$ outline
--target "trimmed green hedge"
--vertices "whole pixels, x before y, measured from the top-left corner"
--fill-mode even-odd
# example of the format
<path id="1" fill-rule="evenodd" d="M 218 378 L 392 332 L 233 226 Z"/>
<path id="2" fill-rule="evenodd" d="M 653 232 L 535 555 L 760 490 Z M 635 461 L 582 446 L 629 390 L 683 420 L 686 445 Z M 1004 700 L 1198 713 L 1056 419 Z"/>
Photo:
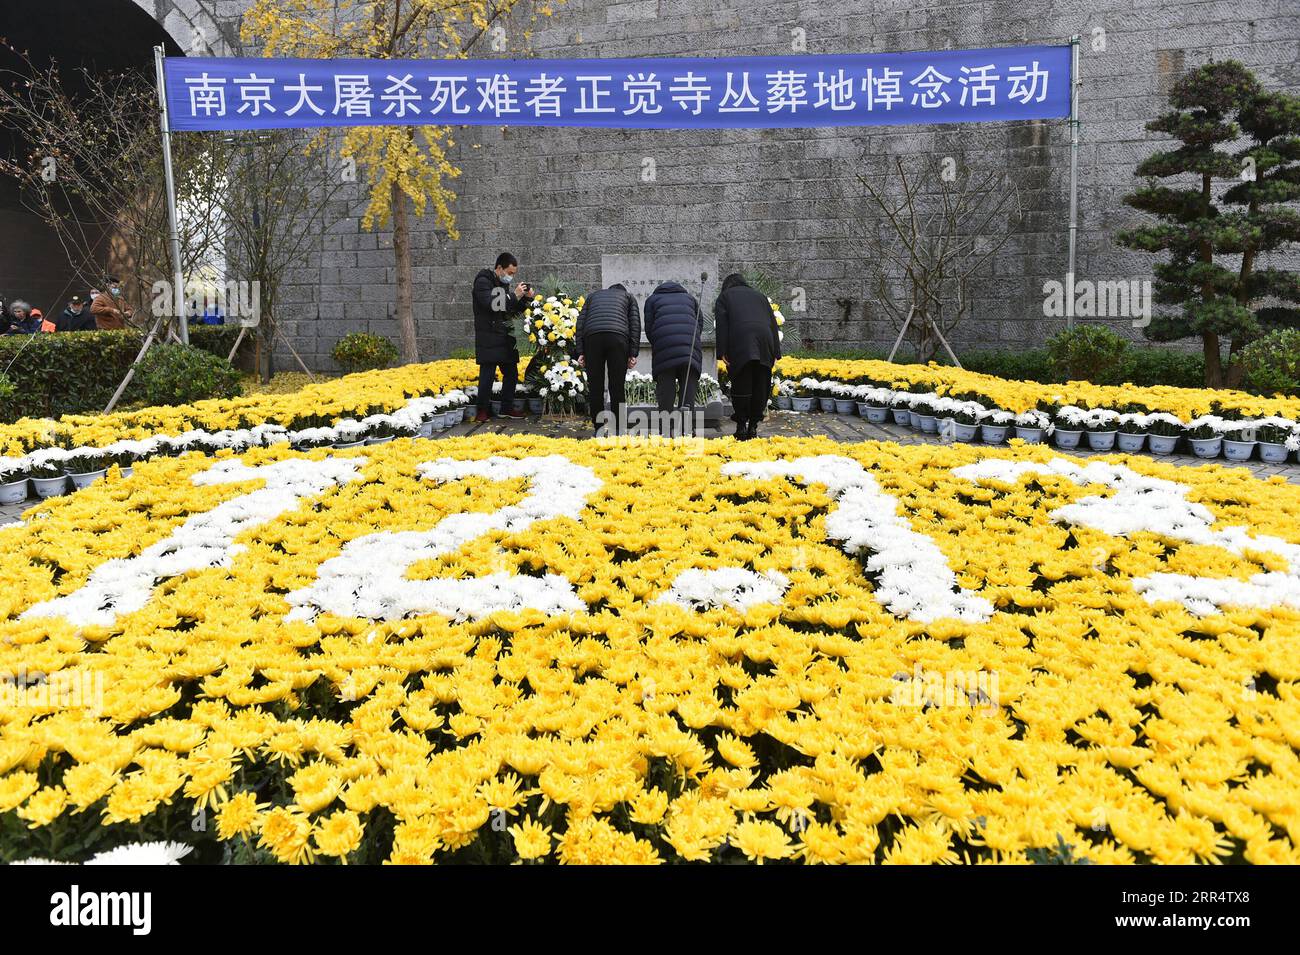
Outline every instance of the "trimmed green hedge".
<path id="1" fill-rule="evenodd" d="M 1095 376 L 1095 383 L 1110 385 L 1132 384 L 1141 387 L 1164 385 L 1192 388 L 1204 388 L 1204 360 L 1201 354 L 1161 348 L 1129 345 L 1117 364 Z M 1021 351 L 990 351 L 966 353 L 960 356 L 963 367 L 968 370 L 1014 380 L 1027 380 L 1048 384 L 1059 383 L 1064 380 L 1053 368 L 1047 349 L 1028 349 Z"/>
<path id="2" fill-rule="evenodd" d="M 33 336 L 0 336 L 0 372 L 8 367 L 7 375 L 15 386 L 15 393 L 0 405 L 0 421 L 14 421 L 24 416 L 55 417 L 63 414 L 99 411 L 106 405 L 138 353 L 144 336 L 139 331 L 108 331 L 40 334 Z M 238 326 L 195 326 L 190 329 L 191 344 L 225 360 L 238 334 Z M 121 401 L 127 404 L 144 397 L 138 385 L 134 380 Z"/>

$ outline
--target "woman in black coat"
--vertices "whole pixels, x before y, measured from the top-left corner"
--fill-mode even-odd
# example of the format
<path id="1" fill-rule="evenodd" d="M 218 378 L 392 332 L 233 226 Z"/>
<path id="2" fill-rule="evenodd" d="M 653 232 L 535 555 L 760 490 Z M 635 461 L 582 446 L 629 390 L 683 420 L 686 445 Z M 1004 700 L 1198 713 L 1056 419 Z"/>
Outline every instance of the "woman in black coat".
<path id="1" fill-rule="evenodd" d="M 655 383 L 658 410 L 665 413 L 679 407 L 693 407 L 702 364 L 703 319 L 696 299 L 679 282 L 667 281 L 659 284 L 646 301 L 644 309 L 644 325 L 652 350 L 652 373 Z"/>
<path id="2" fill-rule="evenodd" d="M 734 408 L 733 420 L 737 422 L 736 439 L 745 440 L 757 437 L 757 423 L 763 419 L 771 389 L 772 369 L 781 356 L 779 330 L 771 304 L 765 295 L 749 286 L 740 274 L 734 273 L 725 279 L 714 309 L 718 354 L 727 367 L 731 382 L 731 395 Z"/>

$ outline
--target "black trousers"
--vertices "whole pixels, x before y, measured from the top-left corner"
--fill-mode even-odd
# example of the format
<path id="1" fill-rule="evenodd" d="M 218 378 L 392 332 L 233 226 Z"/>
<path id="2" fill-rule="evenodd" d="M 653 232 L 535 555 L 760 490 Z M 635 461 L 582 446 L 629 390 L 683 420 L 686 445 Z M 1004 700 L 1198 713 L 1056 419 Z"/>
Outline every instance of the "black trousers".
<path id="1" fill-rule="evenodd" d="M 757 361 L 752 361 L 745 364 L 731 379 L 731 394 L 734 411 L 732 418 L 740 424 L 749 421 L 756 422 L 763 420 L 771 390 L 772 368 Z"/>
<path id="2" fill-rule="evenodd" d="M 655 374 L 657 409 L 662 412 L 671 411 L 680 406 L 691 408 L 695 405 L 696 392 L 701 371 L 690 363 Z"/>
<path id="3" fill-rule="evenodd" d="M 607 383 L 613 413 L 617 416 L 626 399 L 625 388 L 630 346 L 626 335 L 613 332 L 603 332 L 585 336 L 583 340 L 583 352 L 588 384 L 588 406 L 594 426 L 600 428 L 599 415 L 606 409 L 604 398 Z M 610 430 L 617 432 L 617 424 Z"/>
<path id="4" fill-rule="evenodd" d="M 490 411 L 490 404 L 497 368 L 501 369 L 503 380 L 501 396 L 503 412 L 510 410 L 517 384 L 517 372 L 518 360 L 516 356 L 514 362 L 479 364 L 479 376 L 476 409 L 480 412 Z"/>

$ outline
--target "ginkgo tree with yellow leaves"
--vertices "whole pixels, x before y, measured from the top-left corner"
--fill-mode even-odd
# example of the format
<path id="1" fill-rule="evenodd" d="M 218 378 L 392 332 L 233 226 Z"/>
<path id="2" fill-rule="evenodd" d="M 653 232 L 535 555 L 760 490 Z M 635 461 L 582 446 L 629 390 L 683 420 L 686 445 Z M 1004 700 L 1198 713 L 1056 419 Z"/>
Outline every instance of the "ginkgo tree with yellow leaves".
<path id="1" fill-rule="evenodd" d="M 403 59 L 436 58 L 466 58 L 489 34 L 493 36 L 492 52 L 502 52 L 507 35 L 503 24 L 521 0 L 256 0 L 242 19 L 241 37 L 269 57 Z M 396 313 L 403 362 L 419 361 L 412 301 L 411 214 L 432 214 L 451 239 L 459 238 L 452 204 L 457 196 L 450 183 L 462 173 L 448 155 L 454 143 L 450 126 L 378 126 L 349 128 L 336 139 L 322 131 L 313 142 L 316 149 L 336 148 L 340 159 L 353 161 L 370 189 L 361 225 L 368 229 L 392 227 L 397 284 Z M 540 4 L 530 14 L 530 23 L 553 12 L 553 4 Z M 528 32 L 518 38 L 527 41 Z"/>

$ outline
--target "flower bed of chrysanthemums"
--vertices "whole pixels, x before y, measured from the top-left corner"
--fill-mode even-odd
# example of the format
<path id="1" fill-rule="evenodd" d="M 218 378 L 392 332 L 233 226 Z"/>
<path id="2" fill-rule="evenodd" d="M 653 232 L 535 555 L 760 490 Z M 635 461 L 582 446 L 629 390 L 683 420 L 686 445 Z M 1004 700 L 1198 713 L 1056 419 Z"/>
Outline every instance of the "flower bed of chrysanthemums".
<path id="1" fill-rule="evenodd" d="M 1181 451 L 1203 458 L 1244 462 L 1255 458 L 1268 463 L 1282 464 L 1300 455 L 1300 399 L 1284 397 L 1265 398 L 1236 391 L 1163 387 L 1101 386 L 1081 381 L 1057 385 L 1010 381 L 944 366 L 897 365 L 881 361 L 783 359 L 774 386 L 774 401 L 780 409 L 858 414 L 880 424 L 888 422 L 964 441 L 998 445 L 1017 437 L 1028 443 L 1051 443 L 1060 448 L 1166 455 Z"/>
<path id="2" fill-rule="evenodd" d="M 620 443 L 499 435 L 420 441 L 429 420 L 461 404 L 468 362 L 356 377 L 257 405 L 215 404 L 53 424 L 75 445 L 157 440 L 203 428 L 208 444 L 143 455 L 74 493 L 40 502 L 0 536 L 0 855 L 9 860 L 141 857 L 192 862 L 1028 862 L 1061 855 L 1102 863 L 1300 862 L 1300 531 L 1300 489 L 1217 466 L 1178 468 L 1139 456 L 1081 462 L 1046 446 L 838 444 L 826 439 Z M 373 442 L 358 446 L 355 427 L 372 416 L 391 416 Z M 27 422 L 5 435 L 25 455 L 41 426 Z"/>

